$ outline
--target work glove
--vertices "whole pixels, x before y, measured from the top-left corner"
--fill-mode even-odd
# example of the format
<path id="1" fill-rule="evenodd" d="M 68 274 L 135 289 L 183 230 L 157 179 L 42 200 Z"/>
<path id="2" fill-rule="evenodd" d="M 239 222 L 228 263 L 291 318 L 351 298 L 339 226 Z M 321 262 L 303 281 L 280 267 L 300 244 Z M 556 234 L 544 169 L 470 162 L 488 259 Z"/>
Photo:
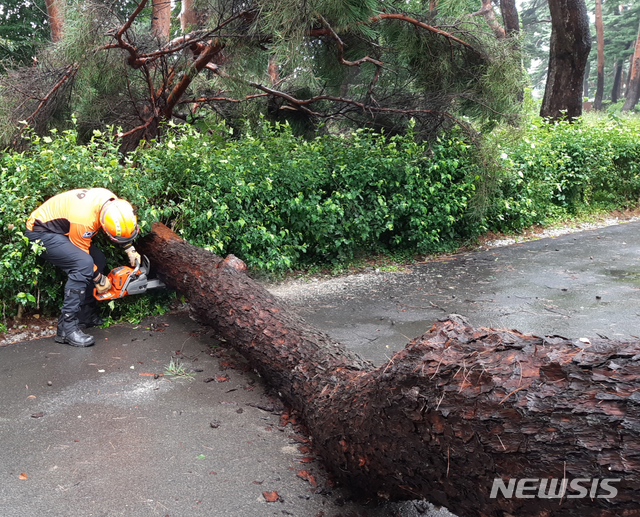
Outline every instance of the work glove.
<path id="1" fill-rule="evenodd" d="M 111 289 L 111 283 L 109 279 L 106 275 L 100 274 L 94 281 L 95 286 L 97 294 L 103 294 Z"/>
<path id="2" fill-rule="evenodd" d="M 141 262 L 141 258 L 140 254 L 136 251 L 134 247 L 133 246 L 128 248 L 125 251 L 129 259 L 131 266 L 134 267 L 140 264 Z"/>

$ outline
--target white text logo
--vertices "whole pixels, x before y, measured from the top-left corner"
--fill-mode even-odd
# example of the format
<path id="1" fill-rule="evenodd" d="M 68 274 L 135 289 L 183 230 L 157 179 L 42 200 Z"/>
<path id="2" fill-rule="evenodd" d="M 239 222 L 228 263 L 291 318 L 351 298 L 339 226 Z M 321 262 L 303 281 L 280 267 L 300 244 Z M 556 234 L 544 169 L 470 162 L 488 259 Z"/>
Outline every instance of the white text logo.
<path id="1" fill-rule="evenodd" d="M 621 478 L 606 478 L 601 479 L 577 478 L 571 480 L 554 478 L 549 479 L 543 478 L 537 478 L 509 479 L 507 484 L 501 478 L 495 478 L 489 498 L 497 498 L 499 493 L 506 498 L 565 498 L 583 498 L 588 496 L 592 498 L 604 498 L 611 499 L 617 496 L 618 491 L 611 483 L 621 482 Z"/>

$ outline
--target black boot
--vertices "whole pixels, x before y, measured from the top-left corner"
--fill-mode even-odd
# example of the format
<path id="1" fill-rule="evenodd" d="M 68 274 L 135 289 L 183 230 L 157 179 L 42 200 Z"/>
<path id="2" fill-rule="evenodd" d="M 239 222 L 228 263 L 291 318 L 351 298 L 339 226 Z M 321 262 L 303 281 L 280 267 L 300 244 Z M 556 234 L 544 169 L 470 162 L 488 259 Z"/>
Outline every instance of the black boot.
<path id="1" fill-rule="evenodd" d="M 57 330 L 57 334 L 54 340 L 59 343 L 63 343 L 78 347 L 88 347 L 95 344 L 95 337 L 86 334 L 79 328 L 79 324 L 76 315 L 64 314 L 59 317 Z"/>
<path id="2" fill-rule="evenodd" d="M 104 324 L 104 320 L 97 314 L 95 314 L 91 316 L 84 322 L 80 322 L 79 324 L 79 328 L 81 329 L 85 329 L 95 327 L 99 327 Z"/>
<path id="3" fill-rule="evenodd" d="M 80 329 L 102 326 L 101 325 L 105 322 L 100 316 L 97 302 L 91 293 L 91 299 L 85 301 L 77 315 Z"/>

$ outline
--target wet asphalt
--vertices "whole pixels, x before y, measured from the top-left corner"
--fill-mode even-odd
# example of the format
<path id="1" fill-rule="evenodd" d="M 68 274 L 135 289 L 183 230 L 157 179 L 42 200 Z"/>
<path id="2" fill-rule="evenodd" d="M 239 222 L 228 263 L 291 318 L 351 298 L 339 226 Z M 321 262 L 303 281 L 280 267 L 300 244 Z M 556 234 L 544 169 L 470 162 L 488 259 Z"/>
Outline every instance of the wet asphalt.
<path id="1" fill-rule="evenodd" d="M 50 337 L 0 347 L 0 517 L 61 516 L 220 516 L 243 517 L 287 515 L 302 517 L 446 515 L 413 503 L 379 506 L 354 501 L 346 489 L 332 486 L 301 433 L 281 421 L 279 402 L 236 354 L 220 346 L 211 331 L 190 320 L 184 311 L 146 320 L 141 325 L 120 325 L 91 331 L 96 337 L 96 346 L 83 350 L 55 343 Z M 373 272 L 322 281 L 291 282 L 268 287 L 309 321 L 379 365 L 411 339 L 425 332 L 435 319 L 454 313 L 465 315 L 473 325 L 515 329 L 533 334 L 630 339 L 640 335 L 640 223 L 630 223 L 606 228 L 462 254 L 416 264 L 399 271 Z M 172 377 L 166 371 L 172 360 L 184 366 L 191 378 Z M 277 502 L 267 502 L 264 493 L 276 492 Z"/>
<path id="2" fill-rule="evenodd" d="M 139 326 L 117 326 L 93 332 L 98 341 L 94 347 L 83 349 L 57 344 L 50 338 L 0 347 L 0 480 L 0 513 L 1 517 L 80 516 L 297 516 L 336 515 L 364 508 L 345 500 L 350 496 L 329 486 L 302 435 L 280 424 L 278 400 L 269 397 L 259 379 L 244 367 L 242 359 L 217 347 L 217 341 L 183 312 L 148 321 Z M 193 379 L 166 375 L 172 360 L 186 368 Z M 262 492 L 275 492 L 276 502 L 268 502 Z"/>
<path id="3" fill-rule="evenodd" d="M 425 332 L 435 320 L 454 313 L 464 315 L 473 326 L 512 329 L 538 335 L 557 335 L 569 338 L 584 338 L 637 339 L 640 334 L 640 222 L 634 222 L 609 227 L 454 255 L 413 265 L 397 272 L 373 272 L 320 282 L 311 281 L 273 286 L 272 291 L 286 300 L 312 324 L 327 331 L 334 337 L 376 364 L 382 364 L 409 341 Z"/>

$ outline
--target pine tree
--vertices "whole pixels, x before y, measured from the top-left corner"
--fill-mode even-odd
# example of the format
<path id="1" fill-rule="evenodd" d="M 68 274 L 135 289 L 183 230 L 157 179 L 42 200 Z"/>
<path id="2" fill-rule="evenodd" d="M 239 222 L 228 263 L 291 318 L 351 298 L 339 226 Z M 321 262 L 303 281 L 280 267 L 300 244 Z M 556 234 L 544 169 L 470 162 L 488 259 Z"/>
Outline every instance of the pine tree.
<path id="1" fill-rule="evenodd" d="M 201 13 L 187 24 L 188 32 L 183 32 L 174 16 L 169 43 L 157 40 L 158 30 L 152 27 L 152 6 L 144 1 L 128 12 L 128 19 L 122 19 L 103 4 L 84 2 L 67 11 L 64 40 L 46 53 L 49 68 L 57 71 L 58 82 L 48 82 L 57 88 L 60 80 L 76 82 L 64 107 L 61 103 L 55 113 L 76 113 L 79 123 L 88 130 L 108 123 L 122 127 L 121 135 L 133 146 L 141 139 L 156 137 L 160 122 L 176 117 L 187 121 L 213 112 L 231 122 L 261 113 L 274 120 L 288 121 L 303 130 L 316 127 L 323 120 L 401 132 L 413 117 L 418 132 L 427 138 L 456 123 L 469 131 L 515 116 L 519 108 L 518 97 L 523 85 L 519 48 L 506 37 L 496 38 L 497 17 L 492 31 L 473 17 L 469 6 L 439 4 L 437 14 L 418 2 L 370 0 L 322 0 L 312 5 L 292 0 L 260 0 L 253 3 L 235 0 L 216 0 L 205 9 L 200 3 L 186 10 L 183 19 L 190 14 Z M 16 102 L 24 109 L 11 112 L 10 121 L 26 119 L 38 127 L 46 127 L 52 110 L 35 112 L 34 103 Z M 486 20 L 495 13 L 483 12 Z M 5 91 L 11 91 L 11 84 L 5 83 Z M 70 66 L 78 72 L 65 73 Z M 47 97 L 44 88 L 38 98 Z"/>
<path id="2" fill-rule="evenodd" d="M 605 92 L 611 92 L 610 96 L 611 102 L 616 102 L 622 93 L 623 84 L 622 79 L 623 73 L 628 74 L 628 66 L 632 55 L 640 21 L 640 1 L 628 4 L 620 4 L 612 2 L 603 2 L 604 41 L 605 71 Z M 615 84 L 618 77 L 618 82 Z"/>
<path id="3" fill-rule="evenodd" d="M 552 31 L 550 40 L 549 61 L 545 91 L 539 115 L 552 121 L 562 117 L 572 120 L 582 114 L 582 97 L 584 74 L 591 47 L 591 36 L 586 5 L 584 0 L 550 0 L 549 4 L 552 23 Z"/>

